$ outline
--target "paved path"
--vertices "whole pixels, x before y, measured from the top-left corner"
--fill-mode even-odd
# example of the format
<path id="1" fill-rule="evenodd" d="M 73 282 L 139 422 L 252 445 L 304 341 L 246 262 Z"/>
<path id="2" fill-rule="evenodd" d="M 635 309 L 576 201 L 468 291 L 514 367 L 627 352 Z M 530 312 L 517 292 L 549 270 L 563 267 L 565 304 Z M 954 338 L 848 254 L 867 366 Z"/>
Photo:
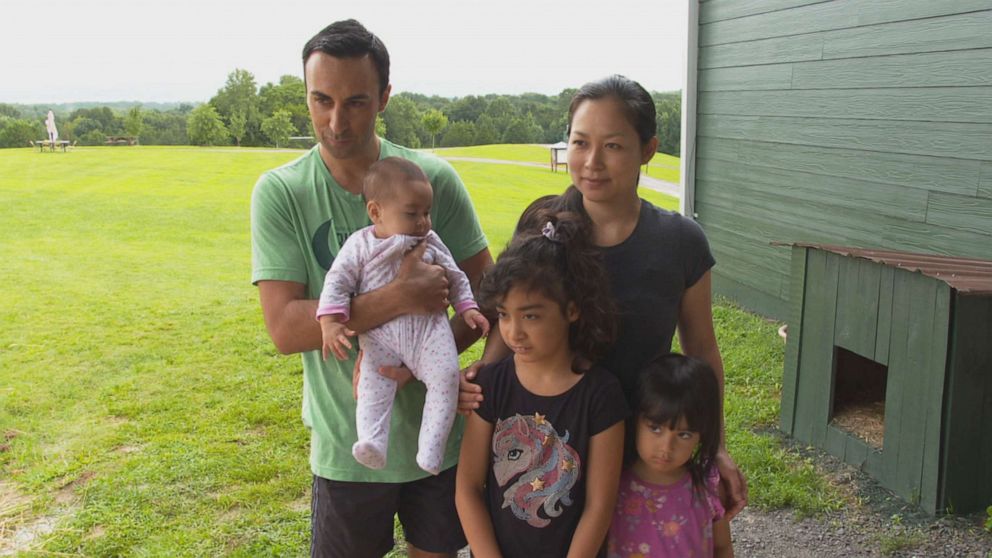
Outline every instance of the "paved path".
<path id="1" fill-rule="evenodd" d="M 648 188 L 677 198 L 681 198 L 681 186 L 677 184 L 665 181 L 642 174 L 640 180 L 640 186 Z M 490 164 L 502 164 L 535 167 L 547 169 L 550 164 L 542 163 L 504 160 L 468 157 L 447 156 L 439 154 L 440 157 L 450 161 L 462 161 L 483 163 Z"/>
<path id="2" fill-rule="evenodd" d="M 678 198 L 682 197 L 680 185 L 641 174 L 640 186 Z M 495 164 L 514 165 L 541 168 L 548 168 L 550 164 L 542 163 L 483 158 L 448 156 L 441 154 L 439 156 L 450 161 L 462 161 Z M 190 147 L 189 150 L 233 153 L 283 152 L 304 151 L 295 149 L 221 148 L 202 148 Z"/>

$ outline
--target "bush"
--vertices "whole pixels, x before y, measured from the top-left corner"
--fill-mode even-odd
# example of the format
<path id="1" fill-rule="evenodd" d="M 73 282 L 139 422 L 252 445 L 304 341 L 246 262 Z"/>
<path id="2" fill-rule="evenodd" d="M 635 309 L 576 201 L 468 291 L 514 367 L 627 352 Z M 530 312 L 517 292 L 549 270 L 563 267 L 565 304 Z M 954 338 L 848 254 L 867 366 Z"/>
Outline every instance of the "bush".
<path id="1" fill-rule="evenodd" d="M 0 128 L 0 147 L 30 147 L 29 142 L 47 137 L 44 127 L 39 123 L 35 123 L 31 121 L 22 119 L 5 119 Z"/>
<path id="2" fill-rule="evenodd" d="M 93 129 L 86 132 L 80 136 L 79 141 L 84 145 L 103 145 L 106 140 L 106 135 L 101 129 Z"/>
<path id="3" fill-rule="evenodd" d="M 194 108 L 187 118 L 187 131 L 190 143 L 194 145 L 219 145 L 228 143 L 229 133 L 215 108 L 207 103 Z"/>
<path id="4" fill-rule="evenodd" d="M 476 132 L 474 123 L 467 121 L 456 121 L 450 125 L 448 129 L 444 134 L 441 141 L 442 146 L 447 147 L 455 147 L 475 145 Z"/>

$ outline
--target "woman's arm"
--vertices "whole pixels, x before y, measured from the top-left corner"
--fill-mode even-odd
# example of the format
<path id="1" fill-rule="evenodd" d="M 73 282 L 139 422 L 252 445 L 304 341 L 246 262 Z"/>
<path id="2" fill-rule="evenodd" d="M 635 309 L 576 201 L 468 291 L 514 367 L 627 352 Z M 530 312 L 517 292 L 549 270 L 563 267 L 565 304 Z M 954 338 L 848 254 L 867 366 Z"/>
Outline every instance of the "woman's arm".
<path id="1" fill-rule="evenodd" d="M 679 309 L 678 328 L 679 338 L 684 354 L 703 360 L 715 371 L 720 388 L 721 400 L 721 443 L 716 462 L 722 481 L 727 483 L 731 500 L 726 507 L 726 520 L 730 520 L 747 505 L 747 484 L 744 476 L 725 448 L 725 430 L 723 418 L 724 369 L 713 326 L 712 313 L 711 272 L 707 271 L 697 282 L 684 292 Z"/>
<path id="2" fill-rule="evenodd" d="M 733 558 L 734 554 L 732 544 L 729 522 L 726 517 L 715 521 L 713 525 L 714 551 L 714 558 Z"/>
<path id="3" fill-rule="evenodd" d="M 569 547 L 567 558 L 596 557 L 606 537 L 615 509 L 622 463 L 624 436 L 624 423 L 621 421 L 591 437 L 585 478 L 586 494 L 585 503 L 581 517 Z"/>
<path id="4" fill-rule="evenodd" d="M 701 359 L 711 366 L 716 373 L 722 398 L 724 389 L 724 373 L 722 361 L 714 329 L 712 316 L 711 273 L 707 271 L 698 281 L 684 292 L 679 309 L 678 324 L 679 339 L 684 354 Z"/>
<path id="5" fill-rule="evenodd" d="M 480 558 L 501 557 L 490 516 L 486 506 L 484 490 L 490 462 L 490 447 L 492 440 L 493 426 L 474 413 L 467 418 L 462 441 L 456 479 L 456 491 L 455 498 L 458 515 L 472 551 L 473 556 Z"/>

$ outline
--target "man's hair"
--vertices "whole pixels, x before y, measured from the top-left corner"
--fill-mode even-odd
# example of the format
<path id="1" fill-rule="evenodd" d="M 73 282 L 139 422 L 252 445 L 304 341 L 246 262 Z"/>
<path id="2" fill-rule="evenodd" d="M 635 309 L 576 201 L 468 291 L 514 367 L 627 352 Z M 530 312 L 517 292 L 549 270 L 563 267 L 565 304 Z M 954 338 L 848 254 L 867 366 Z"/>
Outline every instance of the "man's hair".
<path id="1" fill-rule="evenodd" d="M 313 36 L 304 46 L 302 57 L 304 67 L 312 52 L 319 51 L 337 58 L 357 58 L 367 55 L 371 57 L 379 77 L 380 94 L 385 91 L 389 83 L 389 55 L 385 46 L 379 38 L 354 19 L 349 19 L 332 23 Z"/>
<path id="2" fill-rule="evenodd" d="M 384 158 L 372 164 L 363 179 L 363 195 L 367 201 L 382 201 L 390 198 L 409 181 L 423 182 L 429 184 L 429 179 L 422 169 L 416 164 L 406 159 L 394 156 Z"/>

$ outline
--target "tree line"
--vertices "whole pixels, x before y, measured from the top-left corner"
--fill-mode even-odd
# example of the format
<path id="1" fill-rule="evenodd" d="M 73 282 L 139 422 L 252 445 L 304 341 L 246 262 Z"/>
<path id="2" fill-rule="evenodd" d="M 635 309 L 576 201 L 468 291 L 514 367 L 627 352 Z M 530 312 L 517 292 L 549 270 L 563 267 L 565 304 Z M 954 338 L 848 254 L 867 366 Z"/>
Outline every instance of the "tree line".
<path id="1" fill-rule="evenodd" d="M 182 104 L 169 108 L 136 104 L 76 108 L 67 113 L 55 111 L 60 137 L 84 145 L 102 145 L 108 136 L 133 136 L 145 145 L 195 145 L 288 146 L 292 137 L 312 136 L 302 79 L 288 75 L 259 87 L 251 73 L 237 68 L 228 75 L 225 83 L 209 101 L 200 105 Z M 404 92 L 394 95 L 377 121 L 377 132 L 388 140 L 410 147 L 447 147 L 509 143 L 554 143 L 564 140 L 568 105 L 576 89 L 565 89 L 557 95 L 526 93 L 519 95 L 488 94 L 451 98 Z M 0 103 L 0 147 L 25 147 L 29 141 L 47 137 L 44 120 L 48 110 L 40 105 L 17 106 Z M 681 92 L 651 92 L 656 104 L 659 142 L 659 151 L 678 155 L 680 148 Z"/>

